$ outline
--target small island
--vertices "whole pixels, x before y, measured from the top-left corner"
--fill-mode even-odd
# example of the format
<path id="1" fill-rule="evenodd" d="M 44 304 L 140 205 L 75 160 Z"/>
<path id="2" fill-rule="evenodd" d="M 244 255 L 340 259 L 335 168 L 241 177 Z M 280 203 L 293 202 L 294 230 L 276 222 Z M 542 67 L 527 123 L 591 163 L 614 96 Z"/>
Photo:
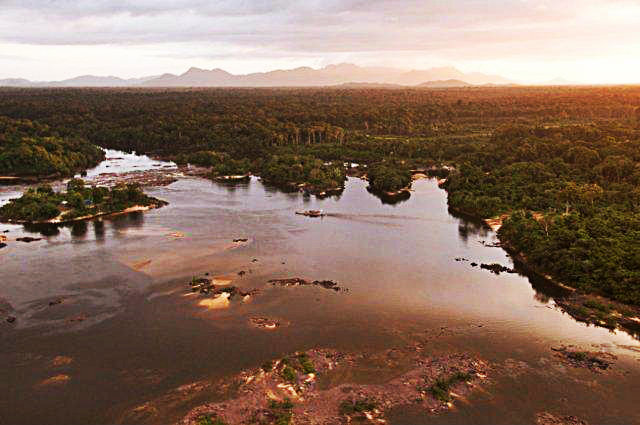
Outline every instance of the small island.
<path id="1" fill-rule="evenodd" d="M 119 184 L 112 188 L 100 187 L 95 186 L 87 187 L 82 179 L 72 179 L 67 183 L 67 192 L 55 192 L 50 185 L 41 185 L 36 188 L 29 188 L 20 198 L 14 199 L 0 208 L 0 221 L 4 222 L 36 224 L 41 223 L 64 223 L 89 219 L 101 216 L 143 211 L 164 206 L 166 202 L 146 195 L 137 184 Z"/>
<path id="2" fill-rule="evenodd" d="M 344 183 L 346 179 L 346 170 L 342 162 L 326 162 L 309 155 L 298 155 L 286 154 L 284 155 L 274 155 L 262 166 L 260 175 L 265 182 L 284 188 L 289 188 L 322 197 L 340 193 L 344 188 Z"/>
<path id="3" fill-rule="evenodd" d="M 409 193 L 412 181 L 412 175 L 410 170 L 402 163 L 384 162 L 383 163 L 373 164 L 368 167 L 366 178 L 369 182 L 368 190 L 372 193 L 378 195 L 382 199 L 390 202 L 408 199 L 411 193 Z"/>

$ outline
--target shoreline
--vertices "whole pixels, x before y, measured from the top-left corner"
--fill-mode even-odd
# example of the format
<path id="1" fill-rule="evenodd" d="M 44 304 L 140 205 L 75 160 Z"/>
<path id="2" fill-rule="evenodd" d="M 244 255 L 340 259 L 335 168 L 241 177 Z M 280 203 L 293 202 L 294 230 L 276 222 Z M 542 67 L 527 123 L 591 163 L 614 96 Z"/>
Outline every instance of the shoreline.
<path id="1" fill-rule="evenodd" d="M 31 221 L 27 220 L 0 220 L 2 222 L 10 224 L 43 225 L 49 224 L 53 225 L 64 224 L 81 221 L 86 221 L 102 217 L 108 217 L 122 215 L 137 212 L 143 212 L 160 208 L 169 204 L 162 200 L 160 203 L 147 205 L 135 205 L 127 208 L 121 211 L 109 212 L 103 212 L 84 216 L 76 217 L 69 219 L 61 219 L 61 215 L 52 219 L 46 220 Z"/>
<path id="2" fill-rule="evenodd" d="M 552 286 L 567 293 L 553 297 L 556 307 L 576 320 L 587 324 L 606 328 L 610 330 L 620 329 L 635 336 L 640 335 L 640 306 L 620 302 L 595 292 L 588 292 L 559 281 L 538 267 L 530 263 L 525 255 L 514 248 L 508 239 L 500 236 L 498 231 L 502 225 L 503 215 L 498 218 L 492 218 L 486 219 L 458 208 L 448 206 L 450 210 L 471 217 L 496 233 L 496 236 L 500 242 L 500 246 L 512 259 L 515 267 L 523 272 L 527 277 L 539 279 Z"/>

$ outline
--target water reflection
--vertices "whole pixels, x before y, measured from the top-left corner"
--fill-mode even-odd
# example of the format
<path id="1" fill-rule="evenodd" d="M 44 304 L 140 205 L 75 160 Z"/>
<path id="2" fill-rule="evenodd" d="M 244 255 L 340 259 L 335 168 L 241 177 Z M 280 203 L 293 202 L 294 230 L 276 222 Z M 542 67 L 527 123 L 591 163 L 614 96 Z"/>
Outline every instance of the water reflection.
<path id="1" fill-rule="evenodd" d="M 104 221 L 100 220 L 97 220 L 93 222 L 94 235 L 96 241 L 100 242 L 104 242 L 105 236 L 105 226 Z"/>
<path id="2" fill-rule="evenodd" d="M 42 224 L 23 224 L 24 231 L 30 233 L 39 234 L 46 237 L 54 237 L 60 235 L 60 225 L 52 224 L 47 224 L 42 223 Z"/>
<path id="3" fill-rule="evenodd" d="M 166 187 L 149 188 L 150 195 L 169 201 L 169 207 L 70 226 L 36 230 L 52 234 L 50 240 L 10 247 L 16 255 L 2 257 L 3 276 L 8 276 L 0 295 L 17 308 L 18 324 L 26 320 L 30 309 L 38 309 L 31 319 L 54 320 L 62 331 L 50 337 L 13 338 L 5 344 L 3 382 L 12 382 L 9 423 L 39 423 L 51 421 L 52 415 L 62 415 L 56 423 L 114 423 L 113 418 L 95 418 L 96 412 L 107 412 L 115 406 L 142 405 L 152 391 L 162 394 L 181 384 L 232 373 L 293 351 L 326 346 L 346 349 L 391 344 L 390 335 L 406 338 L 412 329 L 446 331 L 446 346 L 461 352 L 473 352 L 500 362 L 513 356 L 533 364 L 550 357 L 551 344 L 634 344 L 628 335 L 582 325 L 547 305 L 560 290 L 541 279 L 505 273 L 498 276 L 469 265 L 470 261 L 511 265 L 503 249 L 486 247 L 479 242 L 494 235 L 481 222 L 447 211 L 446 195 L 432 180 L 415 181 L 413 195 L 399 204 L 387 205 L 366 191 L 366 182 L 350 178 L 341 196 L 319 199 L 264 186 L 256 179 L 232 186 L 188 177 Z M 232 275 L 240 288 L 264 288 L 250 304 L 232 303 L 227 310 L 204 310 L 193 297 L 183 297 L 192 275 Z M 34 408 L 34 383 L 52 374 L 48 358 L 17 369 L 14 352 L 73 356 L 78 367 L 67 386 L 51 392 L 50 404 Z M 269 277 L 297 277 L 334 280 L 349 290 L 348 294 L 315 288 L 266 288 Z M 246 325 L 249 315 L 274 315 L 292 324 L 278 331 L 264 335 Z M 167 379 L 154 380 L 151 385 L 128 380 L 131 370 L 142 368 L 161 371 Z M 97 398 L 86 391 L 85 375 L 109 376 L 94 384 L 103 397 Z M 329 214 L 321 220 L 294 215 L 301 207 L 324 210 Z M 96 316 L 81 323 L 92 328 L 79 333 L 71 319 Z M 550 381 L 546 376 L 536 382 L 553 389 L 564 375 Z M 31 380 L 23 378 L 40 365 L 47 369 Z M 60 409 L 61 397 L 76 401 L 67 409 Z M 237 237 L 248 237 L 250 242 L 241 245 L 231 243 Z M 140 393 L 123 395 L 122 388 L 140 389 Z M 49 299 L 65 298 L 62 303 L 49 306 Z M 75 237 L 84 241 L 70 248 Z M 469 258 L 468 262 L 455 262 L 456 257 Z M 237 271 L 252 269 L 242 278 Z"/>
<path id="4" fill-rule="evenodd" d="M 380 199 L 381 203 L 387 205 L 396 205 L 404 202 L 410 199 L 411 195 L 410 191 L 403 191 L 397 194 L 393 195 L 388 195 L 388 194 L 372 190 L 367 186 L 367 191 L 374 196 Z"/>
<path id="5" fill-rule="evenodd" d="M 81 240 L 86 238 L 87 233 L 88 229 L 88 225 L 86 221 L 78 221 L 70 225 L 71 227 L 71 235 L 74 239 Z"/>

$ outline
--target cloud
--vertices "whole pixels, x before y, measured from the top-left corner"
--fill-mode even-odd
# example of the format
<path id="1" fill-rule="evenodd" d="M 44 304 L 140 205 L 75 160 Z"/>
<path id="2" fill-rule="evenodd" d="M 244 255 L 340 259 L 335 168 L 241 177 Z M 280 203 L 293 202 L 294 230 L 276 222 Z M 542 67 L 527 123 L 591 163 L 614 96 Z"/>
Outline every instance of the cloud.
<path id="1" fill-rule="evenodd" d="M 621 0 L 310 0 L 303 1 L 285 0 L 129 0 L 0 0 L 0 44 L 43 46 L 90 46 L 112 52 L 114 48 L 130 49 L 153 45 L 148 55 L 186 61 L 192 58 L 221 62 L 228 58 L 235 60 L 263 58 L 265 62 L 287 58 L 326 63 L 339 58 L 358 58 L 385 63 L 397 56 L 414 63 L 430 57 L 443 62 L 461 63 L 465 61 L 554 61 L 617 54 L 640 55 L 636 26 L 640 20 L 640 5 L 637 1 Z"/>
<path id="2" fill-rule="evenodd" d="M 603 3 L 595 0 L 523 1 L 496 0 L 492 1 L 460 0 L 455 2 L 404 0 L 291 1 L 239 0 L 208 1 L 202 0 L 147 0 L 125 1 L 91 0 L 80 1 L 62 0 L 10 0 L 2 2 L 0 12 L 0 40 L 6 42 L 51 45 L 132 44 L 174 42 L 223 42 L 237 45 L 260 46 L 305 51 L 345 51 L 438 48 L 442 45 L 470 42 L 483 43 L 498 43 L 505 39 L 539 37 L 541 33 L 553 33 L 583 21 L 582 12 Z"/>

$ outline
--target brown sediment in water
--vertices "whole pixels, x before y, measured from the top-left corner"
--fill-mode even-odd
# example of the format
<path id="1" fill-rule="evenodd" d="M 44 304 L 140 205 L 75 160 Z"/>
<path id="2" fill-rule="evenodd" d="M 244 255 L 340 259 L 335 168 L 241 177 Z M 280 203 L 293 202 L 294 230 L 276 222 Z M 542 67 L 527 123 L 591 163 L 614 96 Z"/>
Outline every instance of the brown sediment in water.
<path id="1" fill-rule="evenodd" d="M 608 369 L 613 364 L 618 357 L 610 353 L 598 351 L 584 351 L 574 347 L 560 346 L 562 347 L 554 347 L 550 348 L 555 352 L 556 357 L 560 358 L 563 362 L 577 368 L 585 368 L 590 370 L 593 372 L 601 372 Z"/>
<path id="2" fill-rule="evenodd" d="M 541 412 L 536 415 L 536 420 L 535 425 L 588 425 L 587 422 L 575 416 L 563 415 L 555 415 L 548 412 Z"/>
<path id="3" fill-rule="evenodd" d="M 277 361 L 265 362 L 261 368 L 247 371 L 221 382 L 222 386 L 236 388 L 233 395 L 222 401 L 205 404 L 194 409 L 179 423 L 185 425 L 194 425 L 204 418 L 218 419 L 229 424 L 244 423 L 251 421 L 270 423 L 280 418 L 290 418 L 297 424 L 338 423 L 350 422 L 354 420 L 369 423 L 383 423 L 386 412 L 398 406 L 409 405 L 420 407 L 425 413 L 434 413 L 449 410 L 457 399 L 464 399 L 485 379 L 490 368 L 486 362 L 464 354 L 454 354 L 432 357 L 423 354 L 421 345 L 414 345 L 401 349 L 391 349 L 380 353 L 354 354 L 328 349 L 316 349 L 294 354 Z M 357 370 L 370 370 L 372 362 L 376 362 L 381 373 L 374 373 L 378 382 L 382 375 L 382 382 L 368 383 L 355 382 L 352 378 Z"/>
<path id="4" fill-rule="evenodd" d="M 59 355 L 54 358 L 51 362 L 51 366 L 54 367 L 59 367 L 68 365 L 72 363 L 73 362 L 73 358 L 66 356 Z"/>
<path id="5" fill-rule="evenodd" d="M 152 260 L 148 259 L 147 260 L 143 260 L 135 263 L 132 265 L 132 268 L 137 271 L 138 271 L 152 263 Z"/>

